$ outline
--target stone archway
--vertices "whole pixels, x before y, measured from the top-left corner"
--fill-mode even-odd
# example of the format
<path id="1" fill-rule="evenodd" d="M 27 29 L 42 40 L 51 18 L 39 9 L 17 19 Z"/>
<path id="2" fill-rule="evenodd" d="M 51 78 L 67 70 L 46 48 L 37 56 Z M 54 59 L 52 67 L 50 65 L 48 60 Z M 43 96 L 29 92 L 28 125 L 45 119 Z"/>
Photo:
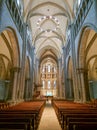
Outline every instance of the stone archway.
<path id="1" fill-rule="evenodd" d="M 89 99 L 90 101 L 90 97 L 89 82 L 89 64 L 87 64 L 88 60 L 94 55 L 96 55 L 96 51 L 95 48 L 97 48 L 96 41 L 97 43 L 97 33 L 93 30 L 88 27 L 87 27 L 83 29 L 82 35 L 80 40 L 81 42 L 79 43 L 78 56 L 78 68 L 77 68 L 79 80 L 79 85 L 81 89 L 81 95 L 82 99 L 80 99 L 84 102 L 88 101 Z"/>
<path id="2" fill-rule="evenodd" d="M 17 98 L 17 91 L 19 86 L 20 85 L 16 83 L 20 83 L 18 81 L 18 75 L 20 68 L 20 61 L 19 48 L 17 39 L 15 33 L 12 29 L 8 28 L 7 27 L 5 31 L 4 29 L 4 31 L 0 33 L 0 44 L 1 42 L 0 51 L 0 55 L 2 58 L 3 59 L 6 71 L 5 74 L 6 72 L 4 79 L 3 78 L 3 83 L 2 85 L 4 86 L 3 84 L 5 84 L 4 94 L 5 93 L 7 93 L 7 95 L 5 95 L 4 100 L 14 100 Z M 6 99 L 5 98 L 6 96 Z"/>

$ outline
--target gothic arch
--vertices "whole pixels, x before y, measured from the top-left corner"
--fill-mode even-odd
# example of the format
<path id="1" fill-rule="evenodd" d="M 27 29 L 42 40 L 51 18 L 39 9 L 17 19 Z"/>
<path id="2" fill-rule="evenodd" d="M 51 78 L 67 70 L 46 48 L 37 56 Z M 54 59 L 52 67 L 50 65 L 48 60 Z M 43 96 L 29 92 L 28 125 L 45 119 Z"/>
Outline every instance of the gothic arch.
<path id="1" fill-rule="evenodd" d="M 14 90 L 16 95 L 17 91 L 18 85 L 15 85 L 17 84 L 15 83 L 19 81 L 18 80 L 15 76 L 15 72 L 19 72 L 20 66 L 20 60 L 19 45 L 16 33 L 15 33 L 14 29 L 10 28 L 11 27 L 6 27 L 5 30 L 4 29 L 1 33 L 0 31 L 0 44 L 1 42 L 0 51 L 0 55 L 4 61 L 4 64 L 6 69 L 5 76 L 2 82 L 8 81 L 6 82 L 8 82 L 8 86 L 5 91 L 7 95 L 5 95 L 7 101 L 7 99 L 12 99 L 13 97 L 14 92 L 13 92 Z M 15 77 L 17 81 L 16 82 L 15 81 Z"/>
<path id="2" fill-rule="evenodd" d="M 11 27 L 6 27 L 5 30 L 4 29 L 2 33 L 1 31 L 1 35 L 2 37 L 5 42 L 6 46 L 7 46 L 10 53 L 10 54 L 13 64 L 14 67 L 20 67 L 20 63 L 21 65 L 20 60 L 20 50 L 17 36 L 14 30 L 15 29 L 9 28 Z M 7 39 L 6 35 L 7 33 L 8 37 Z M 9 44 L 9 41 L 10 41 L 11 44 Z M 9 37 L 9 40 L 8 39 Z"/>
<path id="3" fill-rule="evenodd" d="M 97 32 L 97 29 L 95 25 L 88 23 L 83 26 L 81 34 L 79 40 L 77 52 L 78 56 L 77 54 L 78 67 L 83 68 L 85 67 L 84 63 L 86 63 L 84 61 L 85 57 L 84 50 L 86 46 L 87 40 L 88 37 L 91 30 L 95 30 L 93 31 Z"/>
<path id="4" fill-rule="evenodd" d="M 6 55 L 2 54 L 0 54 L 0 79 L 10 79 L 10 70 L 12 66 L 12 62 L 10 60 Z M 8 62 L 8 65 L 6 65 L 6 62 Z M 3 74 L 2 75 L 2 73 L 3 73 Z"/>
<path id="5" fill-rule="evenodd" d="M 89 76 L 88 78 L 90 71 L 90 61 L 96 54 L 97 56 L 96 50 L 95 48 L 97 47 L 96 44 L 97 37 L 97 33 L 95 32 L 96 28 L 96 26 L 94 31 L 94 25 L 93 28 L 91 24 L 89 27 L 89 23 L 87 26 L 83 27 L 79 42 L 79 44 L 77 52 L 78 56 L 77 55 L 78 67 L 77 65 L 78 69 L 77 67 L 78 71 L 80 80 L 80 82 L 79 86 L 82 86 L 80 87 L 81 89 L 83 94 L 81 94 L 85 96 L 83 98 L 84 102 L 86 100 L 90 100 L 90 96 L 89 83 Z"/>
<path id="6" fill-rule="evenodd" d="M 61 10 L 65 13 L 66 16 L 70 18 L 70 14 L 65 10 L 66 9 L 57 4 L 53 2 L 46 2 L 41 4 L 40 4 L 30 10 L 27 15 L 27 20 L 26 21 L 32 16 L 32 12 L 33 12 L 39 8 L 43 6 L 48 5 L 54 6 Z"/>

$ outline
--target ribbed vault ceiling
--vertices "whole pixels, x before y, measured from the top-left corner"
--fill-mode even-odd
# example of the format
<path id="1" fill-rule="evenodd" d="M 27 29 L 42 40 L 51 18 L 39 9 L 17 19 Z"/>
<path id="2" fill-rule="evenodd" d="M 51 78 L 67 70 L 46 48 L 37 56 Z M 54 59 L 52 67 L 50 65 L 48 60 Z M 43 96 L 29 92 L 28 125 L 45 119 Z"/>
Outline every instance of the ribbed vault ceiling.
<path id="1" fill-rule="evenodd" d="M 55 59 L 60 57 L 62 53 L 62 47 L 65 45 L 66 41 L 66 29 L 68 25 L 72 22 L 73 16 L 73 6 L 74 0 L 23 0 L 24 4 L 24 11 L 25 21 L 27 22 L 31 29 L 32 33 L 32 43 L 35 47 L 35 52 L 37 57 L 39 58 L 46 57 L 46 55 L 51 57 L 51 56 L 55 58 Z"/>

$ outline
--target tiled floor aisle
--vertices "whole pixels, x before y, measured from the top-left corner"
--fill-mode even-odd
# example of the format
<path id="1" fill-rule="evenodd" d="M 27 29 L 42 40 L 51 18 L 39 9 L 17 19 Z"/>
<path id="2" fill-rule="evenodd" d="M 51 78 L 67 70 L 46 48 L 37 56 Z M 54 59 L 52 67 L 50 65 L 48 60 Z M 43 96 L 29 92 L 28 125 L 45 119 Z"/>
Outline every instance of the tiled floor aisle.
<path id="1" fill-rule="evenodd" d="M 61 130 L 61 127 L 60 126 L 57 118 L 55 112 L 53 108 L 49 102 L 47 102 L 46 107 L 44 109 L 40 122 L 38 130 Z"/>

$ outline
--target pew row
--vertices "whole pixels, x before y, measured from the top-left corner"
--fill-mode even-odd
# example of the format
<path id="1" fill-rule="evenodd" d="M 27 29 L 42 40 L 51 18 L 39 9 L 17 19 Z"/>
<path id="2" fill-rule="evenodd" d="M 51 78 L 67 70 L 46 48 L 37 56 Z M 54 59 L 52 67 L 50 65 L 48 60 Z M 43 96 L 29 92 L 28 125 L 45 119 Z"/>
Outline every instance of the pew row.
<path id="1" fill-rule="evenodd" d="M 75 127 L 76 129 L 76 130 L 80 130 L 78 129 L 77 128 L 80 126 L 78 125 L 80 124 L 81 128 L 84 127 L 82 128 L 86 127 L 85 128 L 89 127 L 85 124 L 92 123 L 92 125 L 91 125 L 92 127 L 94 122 L 94 124 L 96 124 L 97 122 L 97 112 L 96 107 L 95 107 L 90 104 L 86 104 L 76 103 L 69 101 L 71 102 L 65 101 L 54 101 L 54 99 L 52 103 L 54 108 L 60 124 L 62 128 L 62 130 L 68 130 L 73 130 L 74 126 L 77 126 L 78 127 Z M 78 124 L 75 125 L 76 121 L 80 119 L 81 118 L 81 119 Z M 74 119 L 77 118 L 75 122 L 73 123 L 73 119 L 72 121 L 70 119 L 72 118 Z M 89 123 L 84 124 L 83 123 L 84 121 L 85 119 L 87 123 L 88 122 Z M 95 129 L 96 126 L 97 125 L 94 125 L 95 127 L 93 127 L 92 129 L 93 130 L 93 129 L 94 128 L 94 129 L 95 130 L 96 128 Z M 72 129 L 71 128 L 71 127 L 69 127 L 72 123 Z M 93 119 L 95 120 L 90 120 Z M 81 125 L 80 123 L 82 123 Z"/>
<path id="2" fill-rule="evenodd" d="M 45 105 L 45 102 L 43 101 L 33 101 L 31 102 L 25 102 L 18 104 L 14 106 L 12 106 L 6 109 L 0 111 L 0 129 L 2 128 L 3 130 L 3 126 L 5 128 L 6 126 L 6 128 L 10 126 L 10 129 L 15 129 L 17 126 L 21 128 L 18 128 L 17 129 L 23 128 L 21 129 L 28 130 L 36 130 L 38 127 L 41 116 Z"/>
<path id="3" fill-rule="evenodd" d="M 91 117 L 93 118 L 87 117 L 89 118 L 84 117 L 80 118 L 81 117 L 78 117 L 74 118 L 68 118 L 67 127 L 66 129 L 69 130 L 87 130 L 85 129 L 90 130 L 97 130 L 97 117 L 95 118 Z"/>

